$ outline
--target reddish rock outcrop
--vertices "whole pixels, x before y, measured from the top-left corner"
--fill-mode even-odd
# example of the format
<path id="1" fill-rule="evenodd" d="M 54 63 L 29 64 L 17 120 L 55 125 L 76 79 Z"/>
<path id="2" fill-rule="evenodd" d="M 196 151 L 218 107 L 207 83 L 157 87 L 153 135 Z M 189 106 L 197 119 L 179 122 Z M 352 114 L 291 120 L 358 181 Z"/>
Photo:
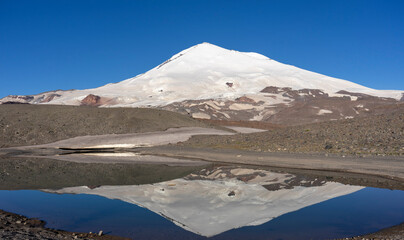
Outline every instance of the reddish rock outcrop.
<path id="1" fill-rule="evenodd" d="M 101 98 L 101 97 L 96 95 L 90 94 L 88 95 L 81 101 L 81 105 L 88 106 L 98 106 L 102 104 L 100 104 Z"/>

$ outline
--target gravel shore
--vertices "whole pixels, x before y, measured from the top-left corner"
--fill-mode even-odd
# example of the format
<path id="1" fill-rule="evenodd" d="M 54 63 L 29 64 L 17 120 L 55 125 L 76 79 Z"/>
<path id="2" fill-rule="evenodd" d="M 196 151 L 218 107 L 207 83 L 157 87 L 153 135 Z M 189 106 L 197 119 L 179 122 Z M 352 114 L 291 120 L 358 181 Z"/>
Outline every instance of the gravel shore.
<path id="1" fill-rule="evenodd" d="M 69 232 L 61 230 L 51 229 L 45 227 L 45 222 L 34 218 L 28 218 L 24 216 L 12 213 L 7 212 L 0 210 L 0 239 L 21 240 L 53 239 L 57 240 L 80 239 L 85 240 L 83 239 L 106 240 L 125 240 L 129 238 L 118 237 L 116 236 L 105 235 L 101 232 L 97 233 L 83 233 Z"/>
<path id="2" fill-rule="evenodd" d="M 355 237 L 339 239 L 340 240 L 404 240 L 404 223 L 401 223 L 401 224 L 388 228 L 380 230 L 380 231 L 373 233 Z"/>
<path id="3" fill-rule="evenodd" d="M 352 156 L 343 157 L 336 155 L 306 154 L 292 153 L 274 153 L 227 149 L 196 148 L 185 146 L 171 145 L 173 146 L 159 146 L 148 148 L 139 149 L 139 153 L 179 158 L 184 158 L 231 164 L 239 164 L 254 165 L 264 167 L 271 167 L 295 170 L 304 170 L 321 172 L 331 176 L 337 173 L 345 175 L 352 174 L 357 174 L 364 177 L 369 176 L 377 177 L 394 181 L 395 189 L 404 190 L 404 158 L 401 156 L 370 156 L 366 157 Z M 381 185 L 377 187 L 392 188 L 390 185 Z M 362 185 L 367 186 L 364 182 Z"/>

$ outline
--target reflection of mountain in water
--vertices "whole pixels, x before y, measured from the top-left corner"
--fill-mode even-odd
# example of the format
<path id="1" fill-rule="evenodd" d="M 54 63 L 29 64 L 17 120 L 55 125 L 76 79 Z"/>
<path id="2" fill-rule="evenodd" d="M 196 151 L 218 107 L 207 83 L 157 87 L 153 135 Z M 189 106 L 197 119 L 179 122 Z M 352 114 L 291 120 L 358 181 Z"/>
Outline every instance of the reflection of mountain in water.
<path id="1" fill-rule="evenodd" d="M 212 170 L 205 169 L 195 174 L 191 174 L 184 178 L 155 184 L 124 186 L 104 186 L 93 189 L 86 187 L 74 187 L 57 190 L 58 193 L 81 193 L 98 195 L 114 199 L 118 199 L 144 207 L 163 216 L 183 228 L 198 234 L 206 236 L 212 236 L 234 228 L 251 225 L 260 225 L 274 218 L 289 212 L 330 199 L 355 192 L 363 188 L 358 186 L 349 186 L 338 183 L 321 181 L 314 179 L 309 179 L 289 174 L 243 168 L 220 167 Z"/>

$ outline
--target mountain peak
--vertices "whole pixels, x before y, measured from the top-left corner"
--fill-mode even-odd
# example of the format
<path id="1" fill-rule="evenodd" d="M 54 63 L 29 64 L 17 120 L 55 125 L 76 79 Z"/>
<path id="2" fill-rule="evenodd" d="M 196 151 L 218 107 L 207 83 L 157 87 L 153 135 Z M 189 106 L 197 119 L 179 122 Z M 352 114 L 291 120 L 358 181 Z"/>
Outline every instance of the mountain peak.
<path id="1" fill-rule="evenodd" d="M 258 53 L 250 52 L 242 52 L 226 49 L 207 42 L 203 42 L 188 48 L 176 54 L 163 63 L 145 73 L 118 83 L 106 85 L 98 88 L 58 93 L 52 99 L 51 104 L 66 104 L 77 105 L 90 94 L 108 99 L 108 104 L 116 106 L 160 106 L 187 100 L 218 99 L 235 99 L 248 94 L 258 94 L 265 88 L 271 86 L 282 88 L 288 88 L 296 90 L 303 89 L 318 89 L 328 94 L 334 94 L 342 90 L 352 92 L 384 97 L 391 97 L 399 100 L 402 96 L 402 91 L 381 91 L 372 89 L 347 81 L 330 77 L 278 62 Z"/>
<path id="2" fill-rule="evenodd" d="M 170 61 L 182 56 L 191 52 L 194 54 L 202 53 L 204 55 L 215 55 L 219 53 L 217 52 L 224 51 L 229 51 L 229 50 L 222 48 L 213 44 L 211 44 L 207 42 L 203 42 L 203 43 L 198 44 L 188 48 L 174 55 L 169 59 Z"/>
<path id="3" fill-rule="evenodd" d="M 220 58 L 222 62 L 229 61 L 226 64 L 233 62 L 232 59 L 236 57 L 238 61 L 245 62 L 250 62 L 254 60 L 250 58 L 253 58 L 256 60 L 271 60 L 271 59 L 261 54 L 253 52 L 241 52 L 239 51 L 226 49 L 216 45 L 206 42 L 201 43 L 188 48 L 174 55 L 166 62 L 164 64 L 171 61 L 176 59 L 186 54 L 190 54 L 202 61 L 203 59 L 208 60 L 206 59 Z"/>
<path id="4" fill-rule="evenodd" d="M 217 46 L 208 42 L 203 42 L 199 44 L 196 45 L 208 45 Z"/>

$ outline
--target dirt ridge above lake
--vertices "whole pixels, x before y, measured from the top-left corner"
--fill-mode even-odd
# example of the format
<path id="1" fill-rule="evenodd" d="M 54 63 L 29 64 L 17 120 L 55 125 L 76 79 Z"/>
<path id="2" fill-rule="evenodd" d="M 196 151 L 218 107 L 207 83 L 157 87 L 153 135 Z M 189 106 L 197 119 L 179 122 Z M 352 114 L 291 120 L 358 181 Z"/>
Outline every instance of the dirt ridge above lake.
<path id="1" fill-rule="evenodd" d="M 265 132 L 246 134 L 239 134 L 231 136 L 195 136 L 180 145 L 197 148 L 231 149 L 261 152 L 311 153 L 326 153 L 344 155 L 404 155 L 404 107 L 402 111 L 384 115 L 371 116 L 364 118 L 360 118 L 332 121 L 273 129 Z"/>
<path id="2" fill-rule="evenodd" d="M 119 134 L 145 132 L 160 131 L 170 128 L 181 127 L 205 127 L 209 125 L 200 122 L 188 116 L 172 112 L 162 110 L 141 108 L 102 108 L 79 106 L 36 105 L 22 104 L 12 104 L 10 105 L 0 105 L 0 148 L 19 146 L 43 144 L 79 136 L 111 134 Z"/>

